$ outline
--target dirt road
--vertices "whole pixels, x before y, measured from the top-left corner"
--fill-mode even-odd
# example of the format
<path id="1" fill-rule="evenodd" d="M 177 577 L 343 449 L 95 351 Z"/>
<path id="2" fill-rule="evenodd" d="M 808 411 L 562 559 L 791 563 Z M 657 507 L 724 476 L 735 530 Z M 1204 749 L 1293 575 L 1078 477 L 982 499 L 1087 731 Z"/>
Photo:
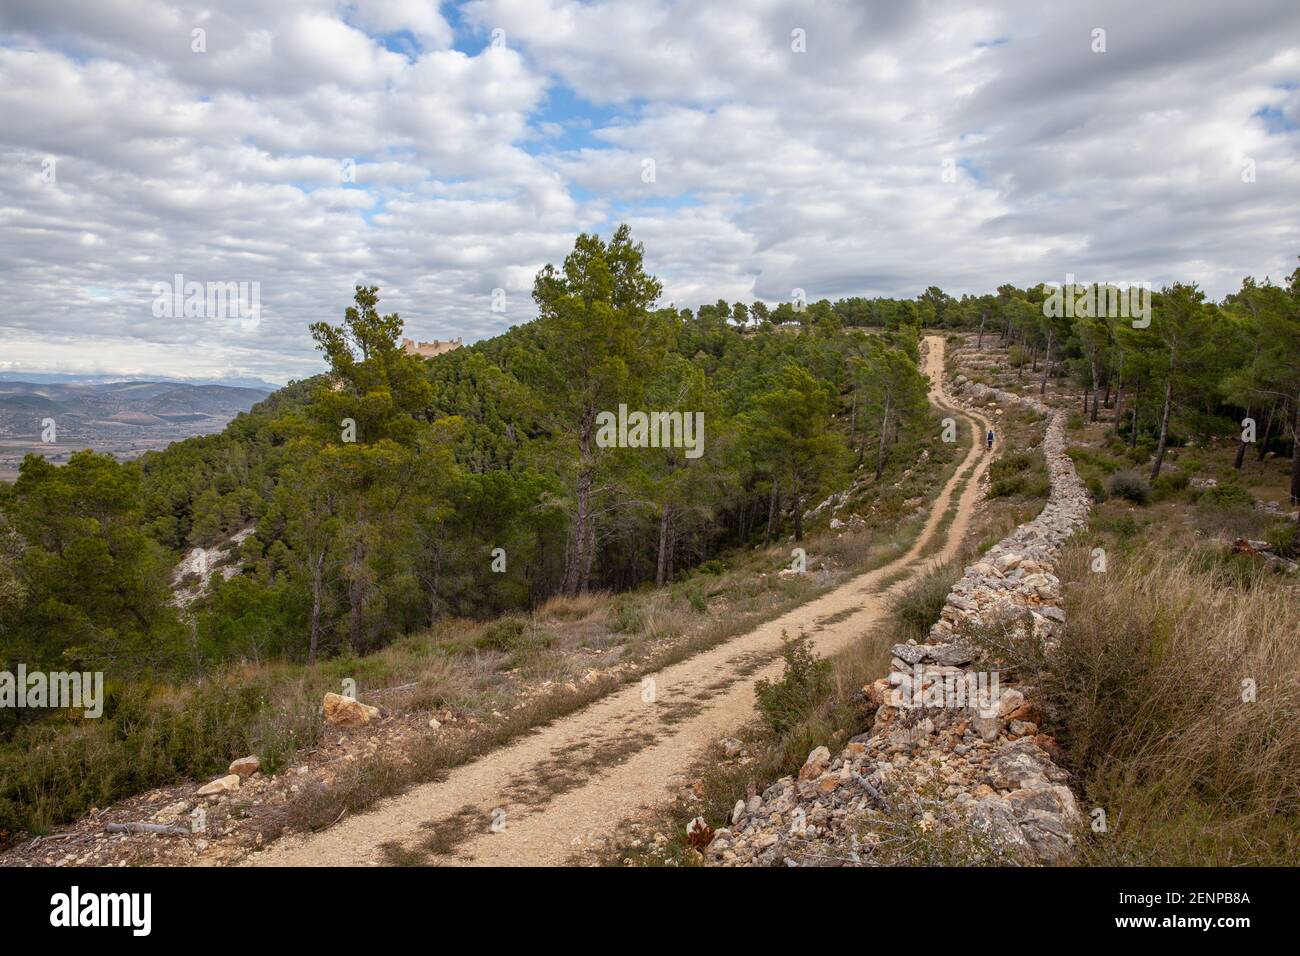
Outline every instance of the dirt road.
<path id="1" fill-rule="evenodd" d="M 246 861 L 252 865 L 383 865 L 385 842 L 414 847 L 430 835 L 429 824 L 456 834 L 454 853 L 434 860 L 457 865 L 557 865 L 601 841 L 625 820 L 665 800 L 683 782 L 682 773 L 713 742 L 754 718 L 754 684 L 760 677 L 779 678 L 782 634 L 808 633 L 819 655 L 832 655 L 864 634 L 880 616 L 891 594 L 927 568 L 956 556 L 969 523 L 981 476 L 989 461 L 981 439 L 989 421 L 951 406 L 942 388 L 944 339 L 930 335 L 925 363 L 932 403 L 979 425 L 968 453 L 935 500 L 923 531 L 905 555 L 749 632 L 654 674 L 653 701 L 643 685 L 632 685 L 472 763 L 453 769 L 445 780 L 416 787 L 320 833 L 285 837 Z M 944 545 L 928 558 L 919 557 L 932 540 L 958 489 L 963 489 Z M 903 572 L 907 575 L 887 588 L 882 585 Z"/>

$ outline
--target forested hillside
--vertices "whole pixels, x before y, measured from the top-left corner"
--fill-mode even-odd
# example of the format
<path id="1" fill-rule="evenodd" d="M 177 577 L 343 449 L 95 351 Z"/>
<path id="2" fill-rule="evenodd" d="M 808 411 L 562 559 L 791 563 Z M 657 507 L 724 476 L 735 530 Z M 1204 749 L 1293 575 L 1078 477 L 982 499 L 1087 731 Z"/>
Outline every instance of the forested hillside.
<path id="1" fill-rule="evenodd" d="M 912 302 L 901 303 L 877 335 L 845 329 L 845 313 L 821 301 L 798 313 L 745 305 L 659 308 L 660 284 L 643 269 L 642 250 L 623 226 L 607 241 L 583 234 L 560 268 L 546 267 L 535 282 L 539 319 L 474 346 L 424 361 L 400 350 L 401 317 L 382 313 L 379 289 L 359 287 L 340 324 L 317 323 L 309 330 L 330 364 L 330 373 L 286 387 L 215 435 L 188 440 L 129 464 L 84 451 L 60 469 L 32 456 L 0 501 L 5 542 L 0 574 L 0 631 L 5 661 L 106 670 L 111 681 L 137 673 L 199 674 L 231 660 L 309 660 L 343 650 L 363 654 L 448 616 L 483 617 L 536 605 L 550 596 L 662 583 L 730 546 L 803 535 L 802 515 L 861 466 L 879 473 L 897 441 L 926 420 L 925 382 L 916 369 L 917 330 Z M 644 411 L 703 413 L 700 449 L 601 447 L 596 419 L 622 406 Z M 248 529 L 227 576 L 215 575 L 210 592 L 186 610 L 174 605 L 171 570 L 188 548 L 212 546 Z"/>

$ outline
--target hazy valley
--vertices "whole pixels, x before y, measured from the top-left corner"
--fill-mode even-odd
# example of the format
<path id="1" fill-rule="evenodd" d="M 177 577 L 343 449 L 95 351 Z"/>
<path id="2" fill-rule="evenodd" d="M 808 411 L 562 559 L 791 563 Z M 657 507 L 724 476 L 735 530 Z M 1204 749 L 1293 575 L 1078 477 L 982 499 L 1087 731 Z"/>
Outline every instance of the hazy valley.
<path id="1" fill-rule="evenodd" d="M 184 383 L 135 381 L 95 384 L 0 381 L 0 481 L 14 481 L 23 457 L 30 453 L 43 455 L 52 462 L 64 463 L 74 451 L 89 448 L 126 462 L 185 438 L 219 432 L 237 414 L 247 410 L 270 394 L 269 390 L 218 385 L 193 385 Z M 51 434 L 54 441 L 43 441 L 42 434 Z"/>

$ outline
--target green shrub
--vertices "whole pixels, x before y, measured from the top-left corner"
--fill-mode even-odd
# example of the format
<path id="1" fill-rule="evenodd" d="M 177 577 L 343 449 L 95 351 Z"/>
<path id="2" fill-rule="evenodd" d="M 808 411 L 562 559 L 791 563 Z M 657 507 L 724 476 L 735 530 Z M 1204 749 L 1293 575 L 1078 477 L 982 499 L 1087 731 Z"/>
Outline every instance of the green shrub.
<path id="1" fill-rule="evenodd" d="M 1150 487 L 1147 482 L 1133 471 L 1126 470 L 1114 473 L 1110 478 L 1107 484 L 1107 490 L 1110 496 L 1126 499 L 1136 504 L 1144 505 L 1148 502 L 1150 495 Z"/>
<path id="2" fill-rule="evenodd" d="M 1031 498 L 1040 498 L 1045 499 L 1049 497 L 1051 492 L 1050 479 L 1047 475 L 1041 472 L 1035 472 L 1026 476 L 1021 492 L 1023 496 Z"/>
<path id="3" fill-rule="evenodd" d="M 1182 491 L 1188 487 L 1191 475 L 1184 471 L 1163 472 L 1153 483 L 1152 490 L 1155 495 L 1160 498 L 1170 497 Z"/>
<path id="4" fill-rule="evenodd" d="M 1264 536 L 1276 553 L 1291 558 L 1300 552 L 1300 524 L 1294 521 L 1286 520 L 1274 524 Z"/>
<path id="5" fill-rule="evenodd" d="M 900 643 L 914 637 L 919 643 L 924 641 L 931 627 L 938 621 L 950 590 L 960 576 L 960 567 L 955 564 L 945 564 L 937 567 L 919 578 L 892 600 L 889 610 L 890 623 L 897 629 L 894 636 Z"/>
<path id="6" fill-rule="evenodd" d="M 717 576 L 723 574 L 726 569 L 722 561 L 715 559 L 710 559 L 701 563 L 697 569 L 700 574 L 713 575 Z"/>
<path id="7" fill-rule="evenodd" d="M 1123 453 L 1123 447 L 1111 448 L 1111 455 L 1102 450 L 1084 446 L 1071 446 L 1066 452 L 1080 469 L 1086 469 L 1108 475 L 1122 468 L 1122 462 L 1113 455 Z"/>
<path id="8" fill-rule="evenodd" d="M 1125 512 L 1111 519 L 1097 519 L 1096 526 L 1099 530 L 1106 531 L 1117 535 L 1122 538 L 1131 538 L 1138 534 L 1140 527 L 1132 514 Z"/>
<path id="9" fill-rule="evenodd" d="M 633 633 L 641 631 L 644 626 L 644 617 L 642 609 L 635 603 L 619 603 L 610 629 L 618 633 Z"/>
<path id="10" fill-rule="evenodd" d="M 1218 507 L 1229 508 L 1248 508 L 1253 506 L 1254 499 L 1248 490 L 1239 484 L 1230 483 L 1208 488 L 1203 490 L 1198 500 L 1201 504 Z"/>
<path id="11" fill-rule="evenodd" d="M 1016 453 L 996 459 L 989 467 L 990 480 L 996 483 L 998 480 L 1013 478 L 1018 476 L 1034 467 L 1034 458 L 1026 453 Z"/>
<path id="12" fill-rule="evenodd" d="M 1123 454 L 1128 461 L 1135 465 L 1139 465 L 1144 464 L 1149 461 L 1154 453 L 1154 445 L 1148 441 L 1143 440 L 1138 442 L 1137 446 L 1133 448 L 1126 448 Z"/>
<path id="13" fill-rule="evenodd" d="M 990 497 L 1009 497 L 1020 493 L 1024 490 L 1025 482 L 1024 477 L 1015 477 L 994 481 L 990 488 Z"/>
<path id="14" fill-rule="evenodd" d="M 1045 462 L 1039 454 L 1016 453 L 1001 457 L 991 464 L 989 470 L 991 497 L 1006 497 L 1017 495 L 1032 497 L 1046 497 L 1050 492 L 1050 484 L 1045 468 Z"/>
<path id="15" fill-rule="evenodd" d="M 486 627 L 474 641 L 474 646 L 481 650 L 493 650 L 507 652 L 517 648 L 529 623 L 521 617 L 504 617 Z"/>
<path id="16" fill-rule="evenodd" d="M 775 683 L 761 678 L 755 688 L 758 709 L 765 722 L 776 733 L 782 733 L 798 724 L 830 691 L 830 662 L 816 657 L 805 634 L 791 640 L 786 640 L 782 652 L 786 668 L 781 679 Z"/>

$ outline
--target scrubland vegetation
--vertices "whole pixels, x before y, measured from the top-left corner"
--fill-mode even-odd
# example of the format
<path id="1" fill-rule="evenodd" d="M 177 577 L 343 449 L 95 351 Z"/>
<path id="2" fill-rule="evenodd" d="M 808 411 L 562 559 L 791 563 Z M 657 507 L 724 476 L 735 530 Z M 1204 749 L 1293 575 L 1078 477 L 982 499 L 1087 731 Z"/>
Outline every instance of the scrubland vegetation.
<path id="1" fill-rule="evenodd" d="M 1180 553 L 1159 542 L 1143 542 L 1103 574 L 1088 573 L 1089 554 L 1081 548 L 1073 557 L 1069 637 L 1039 671 L 1050 708 L 1049 725 L 1057 732 L 1087 810 L 1104 810 L 1107 831 L 1084 835 L 1080 862 L 1108 865 L 1294 865 L 1300 860 L 1294 835 L 1300 823 L 1300 741 L 1296 717 L 1300 710 L 1300 610 L 1295 585 L 1223 571 L 1220 544 Z"/>

